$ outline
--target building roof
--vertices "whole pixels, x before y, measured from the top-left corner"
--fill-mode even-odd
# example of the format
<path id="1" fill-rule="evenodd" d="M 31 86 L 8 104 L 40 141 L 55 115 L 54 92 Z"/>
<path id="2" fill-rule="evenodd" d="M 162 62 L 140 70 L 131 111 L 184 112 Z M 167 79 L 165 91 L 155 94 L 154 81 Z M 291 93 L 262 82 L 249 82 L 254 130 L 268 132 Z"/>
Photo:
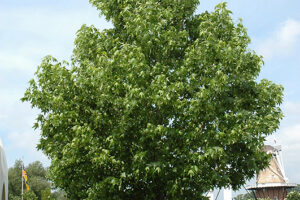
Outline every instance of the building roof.
<path id="1" fill-rule="evenodd" d="M 256 190 L 262 188 L 274 188 L 279 187 L 290 188 L 298 186 L 296 185 L 298 184 L 288 183 L 267 183 L 265 184 L 258 184 L 251 186 L 247 186 L 246 189 L 251 190 Z"/>

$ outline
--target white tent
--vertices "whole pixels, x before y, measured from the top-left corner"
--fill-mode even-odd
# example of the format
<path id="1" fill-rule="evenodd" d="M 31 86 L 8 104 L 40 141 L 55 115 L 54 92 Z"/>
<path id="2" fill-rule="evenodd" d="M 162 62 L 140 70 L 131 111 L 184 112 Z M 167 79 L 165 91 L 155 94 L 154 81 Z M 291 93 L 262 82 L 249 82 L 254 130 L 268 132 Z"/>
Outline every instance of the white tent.
<path id="1" fill-rule="evenodd" d="M 5 152 L 2 145 L 1 138 L 0 140 L 0 200 L 8 200 L 8 170 L 6 158 Z"/>

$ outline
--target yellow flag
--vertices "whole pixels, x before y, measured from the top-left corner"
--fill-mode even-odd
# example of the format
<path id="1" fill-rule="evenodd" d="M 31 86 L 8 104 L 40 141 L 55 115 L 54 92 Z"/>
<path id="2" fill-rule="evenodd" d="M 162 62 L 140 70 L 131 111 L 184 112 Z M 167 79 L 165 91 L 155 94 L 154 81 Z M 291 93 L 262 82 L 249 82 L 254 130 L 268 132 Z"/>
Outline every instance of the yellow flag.
<path id="1" fill-rule="evenodd" d="M 27 174 L 25 170 L 23 169 L 22 168 L 22 173 L 24 180 L 27 191 L 29 191 L 30 187 L 29 189 L 29 184 Z"/>

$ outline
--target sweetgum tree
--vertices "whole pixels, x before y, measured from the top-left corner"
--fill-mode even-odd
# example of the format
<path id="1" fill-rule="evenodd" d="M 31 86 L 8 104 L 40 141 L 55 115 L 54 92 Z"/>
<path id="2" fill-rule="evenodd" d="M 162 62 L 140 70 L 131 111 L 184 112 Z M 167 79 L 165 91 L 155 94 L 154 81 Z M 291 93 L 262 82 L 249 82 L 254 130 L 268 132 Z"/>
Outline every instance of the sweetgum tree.
<path id="1" fill-rule="evenodd" d="M 206 12 L 198 15 L 194 14 L 199 0 L 89 0 L 107 19 L 112 21 L 114 28 L 100 31 L 96 27 L 83 25 L 78 31 L 71 63 L 61 62 L 50 56 L 44 58 L 28 88 L 23 99 L 41 111 L 34 126 L 42 131 L 39 147 L 52 161 L 50 169 L 52 179 L 58 187 L 63 188 L 71 199 L 203 199 L 206 192 L 215 187 L 232 186 L 235 190 L 258 171 L 267 165 L 268 156 L 262 152 L 263 142 L 266 136 L 274 132 L 278 127 L 282 115 L 279 105 L 282 100 L 282 87 L 267 80 L 256 81 L 263 63 L 262 58 L 247 48 L 250 40 L 241 22 L 235 24 L 225 3 L 219 4 L 213 12 Z"/>

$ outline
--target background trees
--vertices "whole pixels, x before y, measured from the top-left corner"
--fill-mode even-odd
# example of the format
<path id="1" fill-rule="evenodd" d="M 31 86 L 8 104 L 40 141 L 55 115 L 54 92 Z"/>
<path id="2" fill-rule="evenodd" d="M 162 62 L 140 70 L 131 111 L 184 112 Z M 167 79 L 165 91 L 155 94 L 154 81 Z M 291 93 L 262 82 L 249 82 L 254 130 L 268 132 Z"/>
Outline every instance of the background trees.
<path id="1" fill-rule="evenodd" d="M 240 194 L 235 197 L 234 196 L 234 200 L 245 200 L 254 199 L 254 197 L 251 193 L 247 193 L 245 194 Z"/>
<path id="2" fill-rule="evenodd" d="M 56 191 L 52 191 L 51 196 L 53 198 L 57 200 L 67 200 L 68 198 L 67 199 L 66 194 L 63 190 L 59 189 L 54 190 Z"/>
<path id="3" fill-rule="evenodd" d="M 42 138 L 38 147 L 53 160 L 50 167 L 51 178 L 58 187 L 63 188 L 72 199 L 203 199 L 203 194 L 213 188 L 231 186 L 235 189 L 242 185 L 258 171 L 266 167 L 268 156 L 262 151 L 264 138 L 277 129 L 282 115 L 279 105 L 282 100 L 282 87 L 266 80 L 256 82 L 263 60 L 248 48 L 249 40 L 245 29 L 241 23 L 235 24 L 225 4 L 218 5 L 213 13 L 206 12 L 199 15 L 193 14 L 199 2 L 197 0 L 161 1 L 152 0 L 138 1 L 133 0 L 117 1 L 89 0 L 89 1 L 114 23 L 114 28 L 100 32 L 97 28 L 84 26 L 78 31 L 71 63 L 61 62 L 50 56 L 46 57 L 38 68 L 36 74 L 22 100 L 29 102 L 40 111 L 35 127 L 40 128 Z"/>
<path id="4" fill-rule="evenodd" d="M 36 195 L 38 199 L 41 199 L 41 193 L 43 190 L 50 189 L 50 183 L 46 178 L 46 174 L 47 170 L 43 167 L 42 163 L 38 161 L 31 163 L 27 166 L 25 168 L 27 172 L 29 178 L 30 184 L 30 188 L 34 195 Z M 22 166 L 22 162 L 21 160 L 17 160 L 14 165 L 14 167 L 10 168 L 8 173 L 9 183 L 9 195 L 11 199 L 14 196 L 20 197 L 21 195 L 21 178 Z M 24 191 L 26 190 L 25 188 Z"/>
<path id="5" fill-rule="evenodd" d="M 51 194 L 51 184 L 46 177 L 48 169 L 44 167 L 40 161 L 36 161 L 32 163 L 25 167 L 28 176 L 30 187 L 30 191 L 27 192 L 24 185 L 24 200 L 28 199 L 29 200 L 34 200 L 32 199 L 41 200 L 50 200 L 54 199 L 59 200 L 65 200 L 63 191 L 59 190 L 54 191 Z M 21 180 L 22 160 L 16 160 L 14 166 L 10 168 L 8 173 L 9 185 L 9 199 L 14 200 L 21 200 Z"/>
<path id="6" fill-rule="evenodd" d="M 287 200 L 299 200 L 300 198 L 300 193 L 296 191 L 291 191 L 287 196 Z"/>

